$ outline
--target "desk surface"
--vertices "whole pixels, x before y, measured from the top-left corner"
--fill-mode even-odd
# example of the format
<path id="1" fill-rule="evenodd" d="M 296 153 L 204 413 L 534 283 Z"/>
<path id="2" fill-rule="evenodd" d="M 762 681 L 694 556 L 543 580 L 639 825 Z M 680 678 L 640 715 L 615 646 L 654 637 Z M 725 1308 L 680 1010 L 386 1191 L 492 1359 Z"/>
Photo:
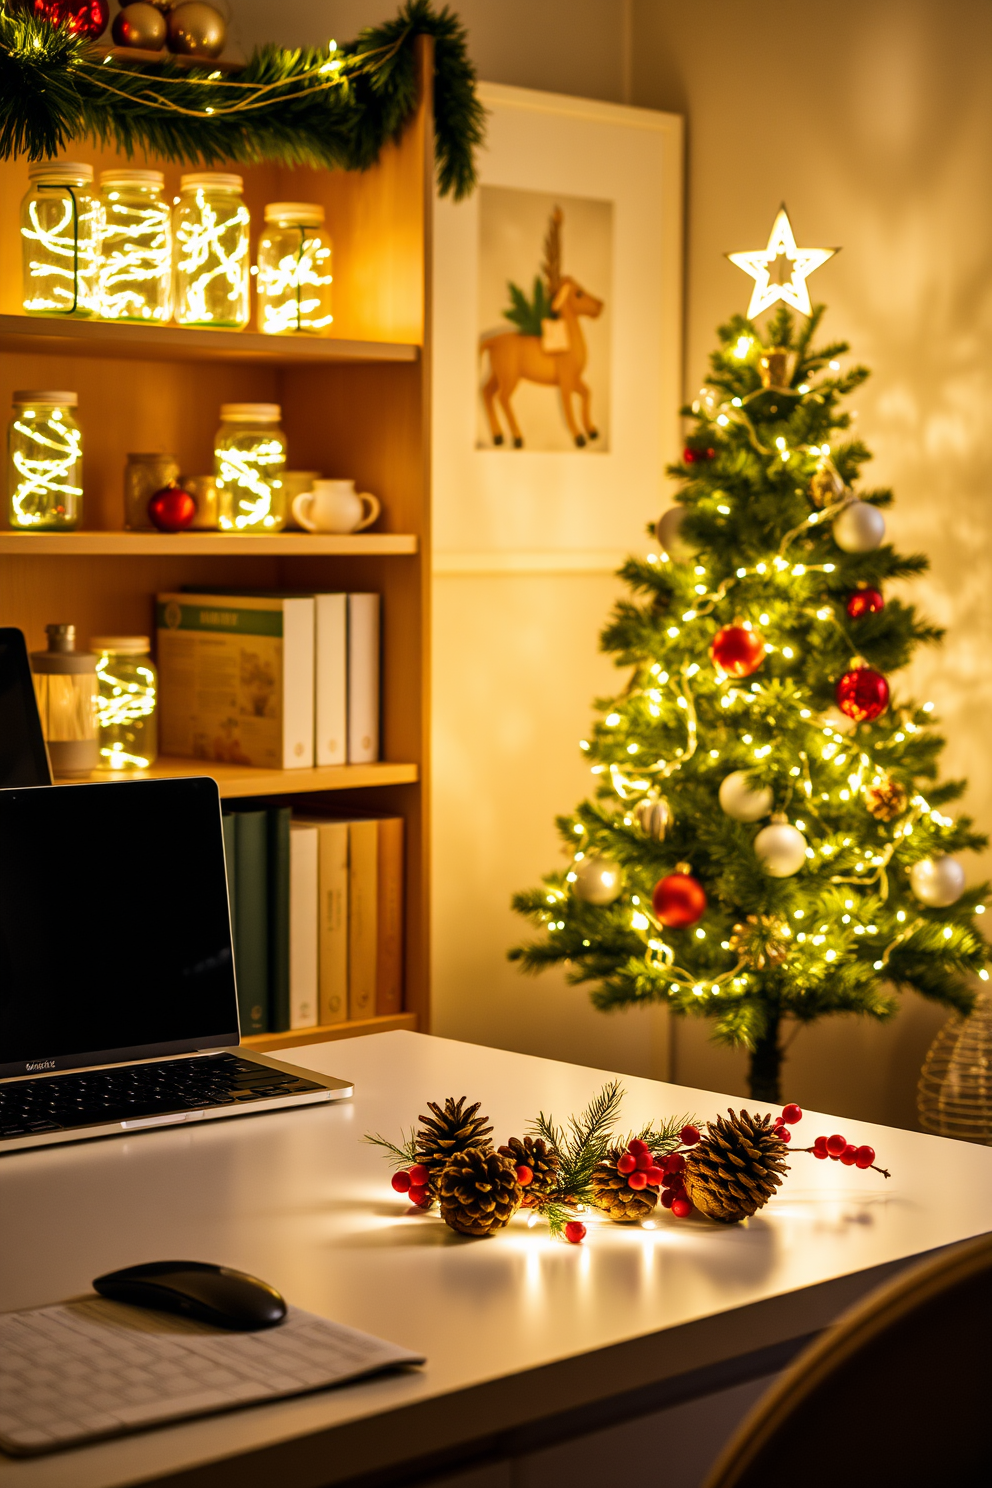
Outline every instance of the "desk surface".
<path id="1" fill-rule="evenodd" d="M 801 1134 L 835 1131 L 875 1146 L 892 1179 L 799 1155 L 780 1195 L 744 1228 L 661 1216 L 652 1230 L 594 1223 L 582 1247 L 552 1242 L 520 1216 L 497 1238 L 466 1242 L 392 1193 L 385 1162 L 361 1137 L 370 1129 L 397 1137 L 433 1099 L 462 1095 L 481 1100 L 501 1142 L 541 1109 L 565 1116 L 583 1105 L 603 1084 L 604 1072 L 402 1032 L 284 1052 L 296 1062 L 355 1080 L 353 1102 L 8 1155 L 0 1163 L 0 1310 L 37 1306 L 86 1292 L 93 1276 L 128 1264 L 171 1257 L 217 1261 L 260 1275 L 299 1306 L 426 1353 L 425 1369 L 23 1462 L 0 1457 L 0 1488 L 108 1488 L 141 1482 L 315 1488 L 535 1420 L 719 1366 L 720 1362 L 809 1334 L 906 1259 L 992 1229 L 992 1150 L 918 1134 L 807 1114 Z M 625 1076 L 625 1125 L 687 1111 L 710 1117 L 729 1103 L 725 1097 Z"/>

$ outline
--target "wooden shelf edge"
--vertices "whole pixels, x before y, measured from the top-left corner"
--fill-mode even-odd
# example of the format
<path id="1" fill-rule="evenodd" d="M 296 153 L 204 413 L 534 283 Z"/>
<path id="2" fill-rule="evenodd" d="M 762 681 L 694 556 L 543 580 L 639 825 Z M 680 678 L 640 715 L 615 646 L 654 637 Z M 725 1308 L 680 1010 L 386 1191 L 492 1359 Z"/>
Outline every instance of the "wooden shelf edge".
<path id="1" fill-rule="evenodd" d="M 242 1038 L 241 1046 L 263 1052 L 274 1052 L 291 1047 L 345 1039 L 374 1033 L 398 1030 L 417 1031 L 418 1018 L 416 1013 L 406 1012 L 392 1015 L 386 1015 L 311 1028 L 253 1035 Z"/>
<path id="2" fill-rule="evenodd" d="M 275 556 L 365 556 L 412 555 L 418 553 L 418 535 L 409 533 L 315 534 L 292 532 L 260 535 L 189 531 L 173 534 L 108 531 L 45 532 L 21 532 L 0 530 L 0 554 L 104 556 Z"/>
<path id="3" fill-rule="evenodd" d="M 391 785 L 416 783 L 419 778 L 418 764 L 386 762 L 281 770 L 224 764 L 208 760 L 162 757 L 149 770 L 136 774 L 116 774 L 106 771 L 95 771 L 88 777 L 89 783 L 115 783 L 145 779 L 155 780 L 198 777 L 208 777 L 216 781 L 222 799 L 317 793 Z M 66 780 L 56 784 L 79 783 Z"/>

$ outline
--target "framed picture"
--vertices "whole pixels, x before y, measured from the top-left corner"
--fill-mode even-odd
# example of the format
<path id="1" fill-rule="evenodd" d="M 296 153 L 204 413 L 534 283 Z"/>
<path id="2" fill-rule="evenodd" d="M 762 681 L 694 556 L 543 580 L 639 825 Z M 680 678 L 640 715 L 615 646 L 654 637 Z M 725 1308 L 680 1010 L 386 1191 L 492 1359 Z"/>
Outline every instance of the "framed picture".
<path id="1" fill-rule="evenodd" d="M 607 567 L 632 548 L 646 550 L 645 523 L 661 509 L 664 466 L 678 453 L 682 325 L 682 121 L 679 116 L 484 83 L 479 92 L 489 115 L 487 144 L 480 158 L 480 187 L 466 202 L 436 202 L 433 291 L 434 344 L 433 451 L 435 569 L 442 571 Z"/>

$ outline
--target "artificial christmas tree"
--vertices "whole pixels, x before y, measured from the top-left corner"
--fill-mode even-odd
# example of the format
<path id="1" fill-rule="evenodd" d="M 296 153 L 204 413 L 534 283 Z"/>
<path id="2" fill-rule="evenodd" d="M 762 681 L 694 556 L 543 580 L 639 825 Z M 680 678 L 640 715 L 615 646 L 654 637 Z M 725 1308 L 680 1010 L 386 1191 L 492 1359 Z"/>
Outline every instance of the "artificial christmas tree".
<path id="1" fill-rule="evenodd" d="M 966 1012 L 974 1002 L 969 973 L 988 979 L 989 948 L 976 925 L 988 885 L 963 892 L 963 873 L 950 854 L 986 845 L 967 817 L 951 818 L 942 809 L 964 791 L 964 782 L 935 782 L 943 740 L 933 731 L 932 706 L 890 694 L 890 675 L 908 662 L 915 648 L 941 635 L 885 587 L 926 571 L 925 556 L 901 556 L 883 541 L 888 490 L 852 491 L 870 451 L 844 434 L 851 421 L 841 404 L 869 375 L 862 367 L 840 368 L 847 345 L 813 346 L 824 307 L 810 307 L 804 277 L 827 250 L 799 250 L 781 213 L 765 253 L 733 256 L 756 280 L 752 315 L 781 299 L 806 315 L 798 323 L 784 303 L 762 328 L 740 316 L 721 328 L 706 387 L 685 415 L 693 420 L 682 462 L 668 471 L 681 487 L 657 527 L 662 554 L 629 560 L 620 572 L 636 597 L 619 603 L 601 641 L 631 675 L 619 696 L 597 703 L 603 717 L 583 744 L 599 793 L 558 823 L 570 862 L 539 889 L 514 896 L 514 907 L 544 928 L 545 936 L 510 953 L 529 972 L 564 963 L 572 983 L 594 982 L 593 1002 L 602 1009 L 653 1002 L 714 1020 L 716 1039 L 749 1047 L 751 1096 L 779 1101 L 785 1029 L 835 1012 L 890 1018 L 902 987 Z M 589 894 L 583 867 L 592 858 L 610 896 Z"/>

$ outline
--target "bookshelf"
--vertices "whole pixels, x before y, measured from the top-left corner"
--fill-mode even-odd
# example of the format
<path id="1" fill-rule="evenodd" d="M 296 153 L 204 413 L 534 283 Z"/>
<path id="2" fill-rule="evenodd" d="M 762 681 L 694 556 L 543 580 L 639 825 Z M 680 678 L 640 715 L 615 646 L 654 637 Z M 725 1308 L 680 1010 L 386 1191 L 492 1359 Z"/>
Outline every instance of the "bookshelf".
<path id="1" fill-rule="evenodd" d="M 405 980 L 403 1013 L 333 1026 L 249 1037 L 247 1044 L 264 1050 L 394 1028 L 429 1029 L 429 599 L 430 595 L 429 304 L 433 155 L 430 42 L 420 39 L 420 105 L 402 137 L 366 172 L 331 172 L 264 166 L 217 165 L 242 175 L 252 219 L 253 255 L 266 201 L 319 200 L 334 244 L 334 327 L 327 338 L 269 337 L 262 334 L 35 318 L 22 314 L 18 206 L 28 184 L 26 160 L 0 163 L 0 404 L 7 418 L 13 389 L 55 387 L 77 390 L 84 443 L 84 514 L 81 529 L 67 534 L 15 533 L 6 524 L 6 472 L 0 528 L 0 624 L 21 627 L 31 650 L 44 649 L 46 623 L 74 623 L 83 645 L 92 634 L 153 633 L 154 594 L 193 585 L 380 591 L 383 605 L 382 761 L 375 764 L 278 771 L 163 757 L 149 773 L 154 778 L 210 774 L 225 799 L 277 798 L 304 811 L 365 809 L 405 817 Z M 257 536 L 199 532 L 164 535 L 123 531 L 123 469 L 129 451 L 170 450 L 188 474 L 210 471 L 220 403 L 231 401 L 280 402 L 291 467 L 351 478 L 381 499 L 384 512 L 374 532 L 340 536 L 290 533 Z M 63 152 L 100 170 L 119 163 L 164 170 L 167 198 L 176 195 L 183 167 L 153 158 L 128 160 L 83 141 Z"/>

